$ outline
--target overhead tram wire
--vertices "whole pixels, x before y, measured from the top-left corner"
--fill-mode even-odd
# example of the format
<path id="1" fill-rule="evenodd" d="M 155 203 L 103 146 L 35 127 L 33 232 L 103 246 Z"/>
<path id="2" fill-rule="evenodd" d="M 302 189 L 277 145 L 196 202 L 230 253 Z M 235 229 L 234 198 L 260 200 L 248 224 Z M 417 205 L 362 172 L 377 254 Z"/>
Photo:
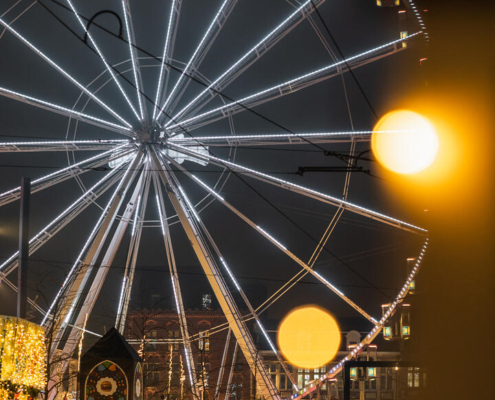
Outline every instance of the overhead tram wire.
<path id="1" fill-rule="evenodd" d="M 360 83 L 354 73 L 352 69 L 349 65 L 343 53 L 322 16 L 318 9 L 315 5 L 313 0 L 310 0 L 313 8 L 317 15 L 320 21 L 324 27 L 327 33 L 331 39 L 340 55 L 346 66 L 348 70 L 355 82 L 358 88 L 373 114 L 377 120 L 379 119 L 378 115 L 374 108 Z"/>
<path id="2" fill-rule="evenodd" d="M 273 208 L 292 224 L 300 230 L 318 245 L 319 241 L 282 211 L 231 168 L 224 164 L 224 168 L 226 168 L 245 184 Z M 390 298 L 366 278 L 342 260 L 325 246 L 323 249 L 367 283 L 381 293 L 385 297 Z M 245 109 L 285 131 L 299 137 L 297 134 L 244 105 L 240 103 L 236 102 L 238 104 Z M 41 0 L 37 0 L 46 10 L 60 22 L 74 35 L 94 52 L 95 52 L 82 38 L 48 8 Z M 164 115 L 174 122 L 182 130 L 202 147 L 206 147 L 201 143 L 185 128 L 164 111 L 162 111 Z M 96 23 L 92 23 L 96 26 L 113 36 L 129 45 L 128 41 L 120 37 L 111 31 Z M 130 44 L 136 49 L 161 62 L 159 58 L 134 44 Z M 215 89 L 211 88 L 211 90 L 230 101 L 235 102 L 234 99 Z M 303 137 L 299 138 L 327 153 L 325 149 Z M 208 86 L 198 79 L 188 74 L 184 74 L 188 78 L 204 86 Z M 73 11 L 56 0 L 49 0 L 70 12 Z M 182 74 L 183 71 L 169 63 L 166 63 L 167 66 Z M 128 79 L 122 76 L 127 82 L 137 90 L 137 87 Z M 149 97 L 142 93 L 145 98 L 155 106 L 154 102 Z M 81 18 L 88 21 L 87 18 L 78 13 Z"/>
<path id="3" fill-rule="evenodd" d="M 30 261 L 43 263 L 51 266 L 55 268 L 63 268 L 59 264 L 73 265 L 73 262 L 67 261 L 53 260 L 42 258 L 35 258 L 29 257 Z M 141 271 L 163 273 L 170 273 L 170 269 L 164 269 L 162 265 L 149 265 L 139 267 L 140 272 Z M 271 282 L 284 282 L 287 280 L 280 278 L 272 278 L 266 277 L 262 278 L 253 276 L 237 276 L 236 279 L 249 280 L 253 280 Z M 81 266 L 90 266 L 97 269 L 103 268 L 124 270 L 126 265 L 118 264 L 104 265 L 98 264 L 81 264 Z M 205 272 L 182 271 L 178 271 L 178 275 L 205 276 Z M 374 289 L 376 287 L 352 284 L 339 284 L 339 286 L 353 288 L 359 288 Z M 321 285 L 321 282 L 309 281 L 301 281 L 299 283 L 307 285 Z M 197 265 L 180 265 L 181 268 L 200 268 L 199 264 Z M 380 287 L 380 289 L 387 290 L 397 290 L 397 287 Z M 228 278 L 229 275 L 220 274 L 223 278 Z M 206 276 L 213 276 L 213 274 L 206 274 Z M 349 258 L 352 254 L 345 256 Z M 3 259 L 7 259 L 7 257 L 0 257 Z M 359 258 L 368 257 L 367 255 Z M 396 249 L 392 249 L 389 251 L 393 251 Z M 378 254 L 383 253 L 383 251 L 378 253 Z"/>

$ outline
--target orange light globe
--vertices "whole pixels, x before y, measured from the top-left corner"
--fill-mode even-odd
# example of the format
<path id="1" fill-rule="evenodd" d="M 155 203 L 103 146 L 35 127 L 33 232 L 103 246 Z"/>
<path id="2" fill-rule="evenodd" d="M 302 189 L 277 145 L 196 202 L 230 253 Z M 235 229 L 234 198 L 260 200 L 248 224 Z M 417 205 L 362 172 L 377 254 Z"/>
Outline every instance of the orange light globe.
<path id="1" fill-rule="evenodd" d="M 286 359 L 292 364 L 299 367 L 308 368 L 317 368 L 327 363 L 333 359 L 339 350 L 341 337 L 340 330 L 336 321 L 331 315 L 321 308 L 314 306 L 305 306 L 294 310 L 285 317 L 279 326 L 277 339 L 280 350 Z"/>
<path id="2" fill-rule="evenodd" d="M 398 110 L 387 114 L 379 120 L 373 130 L 371 146 L 373 153 L 379 162 L 386 168 L 396 173 L 405 174 L 412 174 L 417 173 L 425 169 L 431 165 L 435 159 L 438 151 L 439 143 L 438 137 L 433 127 L 427 119 L 414 112 L 406 110 Z"/>

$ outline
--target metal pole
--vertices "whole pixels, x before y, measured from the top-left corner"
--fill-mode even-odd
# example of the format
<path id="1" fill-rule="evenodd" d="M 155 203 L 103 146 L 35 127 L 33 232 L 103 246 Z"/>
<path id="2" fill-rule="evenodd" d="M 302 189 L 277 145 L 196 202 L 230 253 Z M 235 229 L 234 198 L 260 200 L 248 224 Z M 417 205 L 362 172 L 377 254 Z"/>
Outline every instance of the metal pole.
<path id="1" fill-rule="evenodd" d="M 29 218 L 30 198 L 31 182 L 30 178 L 22 177 L 21 182 L 20 215 L 19 220 L 19 250 L 18 273 L 17 313 L 17 318 L 26 318 L 27 290 L 28 256 L 29 258 Z"/>

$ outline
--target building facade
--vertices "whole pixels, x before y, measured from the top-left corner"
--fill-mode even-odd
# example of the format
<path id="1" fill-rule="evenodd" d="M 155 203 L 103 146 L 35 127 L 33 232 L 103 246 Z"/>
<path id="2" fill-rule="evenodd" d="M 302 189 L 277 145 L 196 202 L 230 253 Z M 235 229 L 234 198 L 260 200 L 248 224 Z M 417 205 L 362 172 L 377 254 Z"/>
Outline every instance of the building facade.
<path id="1" fill-rule="evenodd" d="M 144 399 L 192 400 L 199 396 L 201 400 L 222 400 L 226 398 L 238 400 L 246 400 L 255 396 L 251 391 L 252 375 L 241 351 L 237 349 L 233 336 L 229 334 L 229 330 L 222 312 L 205 308 L 201 310 L 186 310 L 186 316 L 191 343 L 191 349 L 196 375 L 196 390 L 192 388 L 177 314 L 172 310 L 133 311 L 128 314 L 125 335 L 127 340 L 144 360 Z"/>

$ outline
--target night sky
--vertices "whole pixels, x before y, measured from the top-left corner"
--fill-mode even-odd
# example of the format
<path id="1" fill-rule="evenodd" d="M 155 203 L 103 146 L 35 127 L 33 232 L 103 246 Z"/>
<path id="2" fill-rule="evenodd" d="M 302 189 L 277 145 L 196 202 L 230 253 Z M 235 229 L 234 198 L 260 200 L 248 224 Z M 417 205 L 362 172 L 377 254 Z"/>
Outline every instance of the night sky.
<path id="1" fill-rule="evenodd" d="M 377 318 L 381 314 L 380 304 L 389 301 L 405 278 L 406 258 L 417 256 L 423 238 L 356 215 L 346 211 L 316 265 L 316 269 L 345 293 Z M 337 209 L 251 179 L 250 184 L 291 219 L 292 223 L 234 175 L 225 178 L 218 167 L 183 163 L 208 184 L 225 183 L 220 194 L 304 260 L 308 259 Z M 205 223 L 254 306 L 259 304 L 300 269 L 296 264 L 215 201 L 200 213 Z M 434 87 L 418 60 L 432 54 L 422 38 L 416 38 L 407 50 L 355 70 L 355 75 L 378 116 L 399 107 L 426 109 L 421 100 Z M 443 204 L 437 196 L 417 195 L 418 182 L 403 182 L 373 162 L 361 162 L 375 177 L 362 173 L 352 174 L 349 201 L 444 234 Z M 304 21 L 223 91 L 235 99 L 333 63 L 309 23 Z M 275 123 L 297 133 L 351 130 L 341 77 L 336 77 L 254 109 Z M 295 9 L 285 0 L 240 0 L 199 70 L 207 79 L 214 79 Z M 347 57 L 398 38 L 399 33 L 396 9 L 378 8 L 372 0 L 327 0 L 319 9 L 339 47 Z M 72 108 L 81 92 L 7 31 L 0 39 L 0 86 Z M 37 3 L 12 26 L 86 85 L 105 70 L 101 60 Z M 100 212 L 94 204 L 32 256 L 30 263 L 30 295 L 45 309 L 74 261 Z M 340 166 L 344 165 L 312 145 L 270 149 L 237 149 L 236 162 L 338 197 L 342 196 L 344 173 L 308 173 L 301 177 L 293 173 L 301 166 Z M 79 139 L 121 138 L 117 134 L 83 123 L 68 125 L 67 118 L 0 96 L 1 141 L 74 138 Z M 163 241 L 156 225 L 157 213 L 152 189 L 146 216 L 152 226 L 143 232 L 131 307 L 148 307 L 157 294 L 162 307 L 174 307 Z M 94 154 L 90 152 L 2 154 L 0 188 L 2 192 L 18 185 L 21 176 L 36 178 Z M 73 179 L 33 195 L 31 211 L 31 236 L 49 222 L 106 172 L 93 170 L 82 175 L 80 183 Z M 294 307 L 305 304 L 319 304 L 341 320 L 359 315 L 309 275 L 263 315 L 265 319 L 278 320 Z M 170 1 L 131 1 L 138 46 L 161 58 Z M 220 0 L 195 1 L 187 0 L 183 3 L 173 58 L 186 63 L 218 7 Z M 171 228 L 185 304 L 188 308 L 200 307 L 200 294 L 212 292 L 180 226 L 175 223 Z M 113 325 L 129 240 L 127 232 L 90 320 L 90 327 L 99 332 Z M 355 130 L 370 130 L 377 120 L 350 74 L 344 75 Z M 0 259 L 5 259 L 17 249 L 18 202 L 0 208 Z M 246 111 L 233 117 L 236 134 L 282 133 L 278 126 Z M 128 45 L 92 26 L 91 31 L 110 63 L 128 60 Z M 121 13 L 119 0 L 85 1 L 76 0 L 77 11 L 89 18 L 102 9 Z M 130 121 L 134 118 L 112 81 L 97 94 Z M 148 58 L 142 60 L 145 93 L 154 99 L 159 62 Z M 50 0 L 42 2 L 81 36 L 82 30 L 73 16 Z M 226 119 L 193 131 L 192 135 L 219 135 L 232 133 Z M 442 89 L 449 87 L 441 72 L 454 51 L 445 51 L 433 72 Z M 179 174 L 180 181 L 194 203 L 200 201 L 206 193 Z M 10 289 L 0 284 L 0 313 L 13 313 Z M 118 21 L 107 13 L 98 17 L 97 22 L 117 32 Z M 101 108 L 90 101 L 84 112 L 111 120 Z M 9 23 L 31 2 L 23 1 L 3 18 Z M 177 109 L 202 88 L 192 82 Z M 348 153 L 350 145 L 323 146 L 328 149 Z M 16 1 L 5 0 L 0 3 L 0 16 Z M 215 148 L 214 155 L 226 158 L 229 150 Z M 217 98 L 206 106 L 205 111 L 223 103 Z M 98 200 L 99 206 L 107 203 L 111 190 Z M 135 90 L 123 83 L 135 104 Z M 358 144 L 357 152 L 369 149 L 368 143 Z M 438 23 L 440 7 L 432 9 Z M 169 81 L 174 82 L 179 74 L 172 72 Z M 363 318 L 360 330 L 370 326 Z M 430 211 L 436 212 L 440 217 L 430 217 Z M 173 216 L 170 203 L 166 211 Z M 356 274 L 364 276 L 374 288 Z M 436 262 L 442 257 L 437 249 Z M 431 182 L 424 193 L 433 189 Z M 131 80 L 131 71 L 124 74 Z M 436 274 L 432 281 L 441 281 Z"/>

